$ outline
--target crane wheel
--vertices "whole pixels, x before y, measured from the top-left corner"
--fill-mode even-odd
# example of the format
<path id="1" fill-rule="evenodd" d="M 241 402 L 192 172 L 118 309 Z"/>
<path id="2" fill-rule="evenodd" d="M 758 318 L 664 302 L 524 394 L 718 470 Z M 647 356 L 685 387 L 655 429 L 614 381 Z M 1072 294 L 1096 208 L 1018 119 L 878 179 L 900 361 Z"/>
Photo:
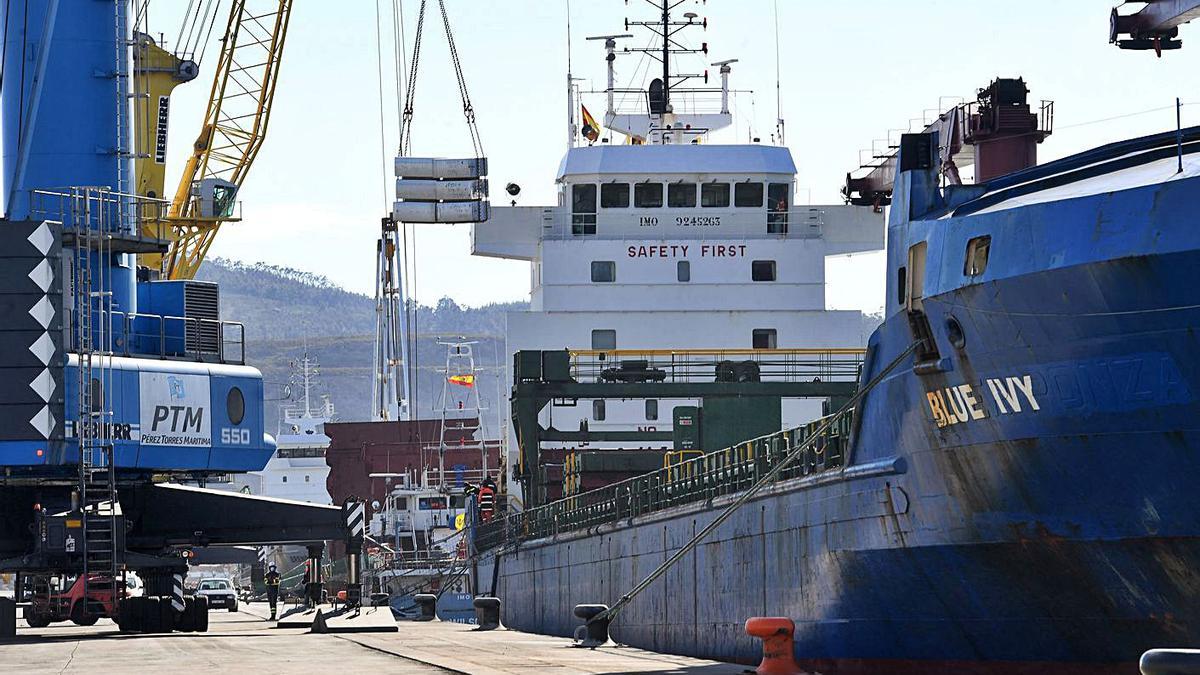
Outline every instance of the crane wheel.
<path id="1" fill-rule="evenodd" d="M 194 622 L 192 630 L 198 633 L 209 633 L 209 598 L 202 596 L 196 596 L 196 601 L 193 602 L 196 607 L 196 613 L 193 617 Z"/>
<path id="2" fill-rule="evenodd" d="M 142 625 L 142 614 L 143 610 L 142 605 L 144 598 L 140 597 L 123 598 L 119 603 L 117 621 L 119 629 L 123 632 L 140 632 Z"/>
<path id="3" fill-rule="evenodd" d="M 75 624 L 79 626 L 90 626 L 95 625 L 100 617 L 89 612 L 88 611 L 86 600 L 78 600 L 73 604 L 69 619 Z"/>
<path id="4" fill-rule="evenodd" d="M 194 601 L 192 597 L 185 597 L 184 604 L 184 610 L 175 616 L 175 630 L 181 632 L 194 632 Z"/>
<path id="5" fill-rule="evenodd" d="M 165 626 L 163 624 L 162 598 L 158 597 L 149 597 L 143 599 L 141 617 L 141 623 L 140 632 L 147 633 L 160 633 L 169 631 L 173 626 L 173 621 Z"/>

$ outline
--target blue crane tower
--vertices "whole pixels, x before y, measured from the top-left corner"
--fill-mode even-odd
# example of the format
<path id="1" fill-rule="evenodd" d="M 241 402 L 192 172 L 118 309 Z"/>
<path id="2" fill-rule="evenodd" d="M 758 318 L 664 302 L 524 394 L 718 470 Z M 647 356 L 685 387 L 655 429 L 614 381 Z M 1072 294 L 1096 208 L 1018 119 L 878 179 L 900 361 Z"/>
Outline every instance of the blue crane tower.
<path id="1" fill-rule="evenodd" d="M 24 615 L 30 626 L 68 619 L 86 625 L 105 615 L 132 631 L 204 630 L 207 624 L 205 602 L 184 594 L 183 579 L 191 552 L 254 544 L 304 544 L 318 563 L 326 539 L 345 539 L 351 556 L 361 551 L 361 509 L 296 504 L 184 485 L 232 472 L 262 470 L 276 447 L 264 430 L 264 388 L 260 371 L 246 365 L 243 326 L 219 317 L 219 288 L 213 283 L 163 279 L 137 266 L 137 255 L 165 253 L 170 243 L 169 202 L 135 194 L 133 163 L 148 150 L 135 147 L 139 106 L 148 96 L 133 77 L 134 37 L 124 0 L 28 0 L 6 20 L 0 84 L 0 131 L 3 143 L 0 234 L 0 572 L 16 572 L 18 596 L 31 602 Z M 17 630 L 13 601 L 0 597 L 0 637 Z M 123 576 L 136 570 L 146 582 L 145 598 L 125 598 Z M 320 565 L 313 563 L 307 590 L 320 597 Z M 357 592 L 357 559 L 348 586 Z"/>
<path id="2" fill-rule="evenodd" d="M 262 379 L 258 371 L 244 365 L 243 327 L 218 318 L 218 287 L 202 282 L 138 279 L 135 255 L 164 249 L 166 242 L 142 234 L 146 222 L 165 222 L 166 203 L 132 195 L 134 98 L 125 2 L 64 3 L 53 0 L 31 0 L 20 21 L 9 20 L 5 34 L 2 108 L 4 217 L 0 255 L 6 258 L 0 284 L 4 321 L 0 326 L 0 364 L 7 372 L 0 385 L 0 464 L 12 474 L 54 476 L 82 461 L 99 467 L 113 465 L 118 472 L 224 472 L 262 469 L 274 448 L 264 433 Z"/>

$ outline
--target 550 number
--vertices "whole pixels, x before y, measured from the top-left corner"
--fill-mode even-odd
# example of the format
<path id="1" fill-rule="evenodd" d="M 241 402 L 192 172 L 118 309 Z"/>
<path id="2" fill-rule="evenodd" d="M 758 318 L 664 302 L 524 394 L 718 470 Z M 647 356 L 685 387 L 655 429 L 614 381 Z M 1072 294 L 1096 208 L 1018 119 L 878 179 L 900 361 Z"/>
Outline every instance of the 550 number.
<path id="1" fill-rule="evenodd" d="M 220 439 L 222 444 L 231 445 L 250 445 L 250 429 L 225 428 L 221 428 Z"/>

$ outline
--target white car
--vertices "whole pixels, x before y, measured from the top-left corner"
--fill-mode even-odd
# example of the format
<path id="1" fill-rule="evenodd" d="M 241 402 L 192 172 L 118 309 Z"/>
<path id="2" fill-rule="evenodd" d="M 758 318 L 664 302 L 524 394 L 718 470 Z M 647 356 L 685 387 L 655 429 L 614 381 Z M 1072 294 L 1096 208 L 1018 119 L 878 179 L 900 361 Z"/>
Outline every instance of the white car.
<path id="1" fill-rule="evenodd" d="M 196 594 L 208 598 L 208 605 L 210 609 L 225 608 L 230 612 L 236 612 L 238 608 L 238 600 L 234 586 L 228 578 L 211 577 L 200 580 L 197 587 Z"/>

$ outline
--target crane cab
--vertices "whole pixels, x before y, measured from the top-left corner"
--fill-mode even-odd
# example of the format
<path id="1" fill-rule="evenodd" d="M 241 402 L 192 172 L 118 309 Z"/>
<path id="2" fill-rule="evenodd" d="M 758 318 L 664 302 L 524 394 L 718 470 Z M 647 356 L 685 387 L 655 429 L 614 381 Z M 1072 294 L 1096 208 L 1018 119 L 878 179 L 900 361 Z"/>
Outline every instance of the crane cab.
<path id="1" fill-rule="evenodd" d="M 194 212 L 198 212 L 201 219 L 212 220 L 230 221 L 235 220 L 236 200 L 239 188 L 237 184 L 221 179 L 212 177 L 193 182 L 191 195 L 194 202 Z"/>

